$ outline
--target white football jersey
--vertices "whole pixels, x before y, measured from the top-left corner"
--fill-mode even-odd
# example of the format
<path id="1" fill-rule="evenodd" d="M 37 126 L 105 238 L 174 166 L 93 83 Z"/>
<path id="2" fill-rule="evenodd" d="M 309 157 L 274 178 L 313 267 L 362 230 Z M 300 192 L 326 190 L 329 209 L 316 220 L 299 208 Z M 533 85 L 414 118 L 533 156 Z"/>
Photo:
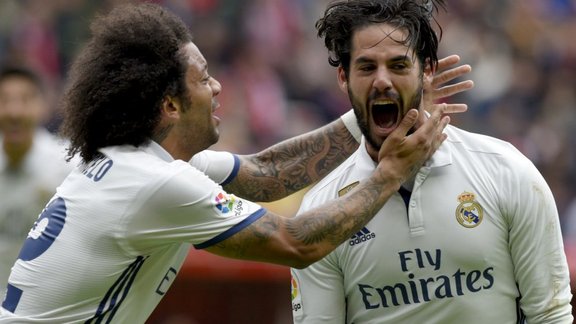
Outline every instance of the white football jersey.
<path id="1" fill-rule="evenodd" d="M 259 219 L 266 212 L 260 206 L 229 194 L 202 172 L 183 161 L 175 161 L 156 142 L 144 147 L 120 146 L 102 149 L 103 157 L 74 170 L 62 184 L 29 233 L 11 274 L 6 297 L 2 304 L 0 323 L 38 322 L 45 323 L 105 322 L 124 323 L 144 323 L 174 280 L 192 244 L 195 248 L 205 248 L 224 240 Z"/>
<path id="2" fill-rule="evenodd" d="M 463 131 L 449 125 L 445 132 L 449 137 L 415 177 L 411 193 L 405 188 L 396 193 L 363 229 L 322 260 L 303 270 L 292 269 L 292 308 L 295 323 L 344 323 L 367 324 L 431 323 L 504 324 L 520 323 L 527 319 L 529 323 L 572 323 L 569 275 L 554 199 L 548 186 L 533 164 L 511 145 L 496 139 Z M 341 196 L 374 171 L 375 164 L 368 155 L 363 143 L 358 151 L 305 195 L 300 213 Z"/>
<path id="3" fill-rule="evenodd" d="M 5 152 L 0 147 L 0 301 L 4 294 L 7 281 L 12 267 L 16 259 L 27 234 L 46 204 L 54 194 L 57 187 L 72 170 L 77 165 L 76 161 L 66 162 L 66 147 L 64 142 L 44 129 L 40 129 L 35 133 L 32 146 L 27 153 L 21 166 L 16 170 L 9 168 Z M 2 137 L 0 133 L 0 143 L 2 143 Z"/>

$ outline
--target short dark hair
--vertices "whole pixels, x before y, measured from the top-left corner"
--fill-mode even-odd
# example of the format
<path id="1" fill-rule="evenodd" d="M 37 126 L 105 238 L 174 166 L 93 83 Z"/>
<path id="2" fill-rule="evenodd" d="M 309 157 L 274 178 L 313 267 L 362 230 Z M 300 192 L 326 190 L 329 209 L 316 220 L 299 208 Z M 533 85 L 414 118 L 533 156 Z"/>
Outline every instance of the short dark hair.
<path id="1" fill-rule="evenodd" d="M 342 66 L 348 76 L 350 65 L 352 35 L 360 28 L 374 24 L 386 23 L 407 31 L 408 35 L 405 44 L 413 49 L 422 66 L 429 59 L 431 66 L 436 67 L 438 59 L 437 54 L 439 40 L 441 36 L 441 28 L 437 23 L 440 35 L 438 37 L 432 26 L 433 12 L 440 7 L 444 8 L 444 0 L 340 0 L 330 4 L 324 12 L 324 16 L 316 22 L 316 27 L 319 37 L 324 38 L 325 45 L 330 53 L 329 64 L 336 67 Z"/>
<path id="2" fill-rule="evenodd" d="M 39 92 L 43 93 L 45 91 L 45 87 L 44 83 L 39 74 L 29 68 L 22 66 L 11 65 L 7 65 L 0 69 L 0 83 L 8 79 L 13 77 L 22 78 L 27 80 L 35 86 Z"/>
<path id="3" fill-rule="evenodd" d="M 91 24 L 92 37 L 76 59 L 71 68 L 70 78 L 62 99 L 64 120 L 61 130 L 62 134 L 70 139 L 68 154 L 69 160 L 78 153 L 86 163 L 99 156 L 98 149 L 108 146 L 128 144 L 138 146 L 143 144 L 151 137 L 155 127 L 159 121 L 161 103 L 165 96 L 183 97 L 186 92 L 184 84 L 187 63 L 180 50 L 188 43 L 192 41 L 192 35 L 182 20 L 159 5 L 147 3 L 119 6 L 106 15 L 97 17 Z"/>

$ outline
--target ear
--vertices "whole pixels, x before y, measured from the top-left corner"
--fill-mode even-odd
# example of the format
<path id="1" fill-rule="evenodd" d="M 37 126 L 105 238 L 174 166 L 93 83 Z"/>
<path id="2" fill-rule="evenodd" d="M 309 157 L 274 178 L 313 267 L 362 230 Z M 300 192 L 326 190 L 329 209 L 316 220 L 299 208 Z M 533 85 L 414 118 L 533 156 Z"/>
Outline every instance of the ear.
<path id="1" fill-rule="evenodd" d="M 175 118 L 175 119 L 179 118 L 180 113 L 181 109 L 181 103 L 179 99 L 170 96 L 166 96 L 163 100 L 162 102 L 161 109 L 162 115 L 168 118 Z"/>
<path id="2" fill-rule="evenodd" d="M 348 81 L 346 75 L 346 74 L 342 66 L 338 66 L 337 71 L 337 77 L 340 90 L 344 92 L 346 94 L 348 94 Z"/>

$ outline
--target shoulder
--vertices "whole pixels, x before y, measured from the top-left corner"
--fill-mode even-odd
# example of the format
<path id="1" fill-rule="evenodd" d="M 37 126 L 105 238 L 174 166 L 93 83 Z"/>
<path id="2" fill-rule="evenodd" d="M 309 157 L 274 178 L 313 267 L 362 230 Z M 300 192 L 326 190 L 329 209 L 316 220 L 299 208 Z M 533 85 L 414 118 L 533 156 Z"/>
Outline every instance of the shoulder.
<path id="1" fill-rule="evenodd" d="M 528 165 L 532 162 L 511 143 L 491 136 L 469 132 L 453 126 L 449 126 L 445 129 L 448 136 L 447 142 L 456 154 L 461 154 L 485 160 L 493 160 L 505 164 L 515 164 L 519 163 Z"/>
<path id="2" fill-rule="evenodd" d="M 184 161 L 178 160 L 174 160 L 168 161 L 151 153 L 131 145 L 124 145 L 120 146 L 113 146 L 104 148 L 99 151 L 110 161 L 113 166 L 122 176 L 131 177 L 136 177 L 150 179 L 166 178 L 187 170 L 195 170 L 191 165 Z M 98 163 L 98 159 L 87 165 Z"/>
<path id="3" fill-rule="evenodd" d="M 482 154 L 507 155 L 512 154 L 521 154 L 511 143 L 491 136 L 466 131 L 454 126 L 449 125 L 446 129 L 446 132 L 448 136 L 447 142 L 466 151 Z"/>
<path id="4" fill-rule="evenodd" d="M 530 159 L 521 152 L 512 144 L 506 141 L 490 136 L 465 131 L 456 127 L 450 126 L 445 130 L 448 136 L 447 143 L 450 147 L 453 161 L 471 172 L 481 174 L 486 178 L 491 178 L 500 183 L 526 181 L 529 179 L 537 179 L 542 182 L 542 177 L 539 171 Z"/>

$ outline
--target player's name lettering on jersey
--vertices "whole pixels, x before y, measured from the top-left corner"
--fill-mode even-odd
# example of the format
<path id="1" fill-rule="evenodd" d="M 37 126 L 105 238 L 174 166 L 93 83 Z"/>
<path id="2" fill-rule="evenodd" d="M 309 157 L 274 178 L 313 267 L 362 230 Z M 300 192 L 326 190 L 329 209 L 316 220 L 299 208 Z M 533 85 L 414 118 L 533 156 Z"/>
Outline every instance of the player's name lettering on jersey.
<path id="1" fill-rule="evenodd" d="M 86 167 L 81 171 L 84 175 L 95 182 L 99 181 L 103 178 L 113 165 L 113 161 L 109 158 L 105 156 L 101 156 L 86 165 Z"/>
<path id="2" fill-rule="evenodd" d="M 492 288 L 494 282 L 493 267 L 489 267 L 482 270 L 474 270 L 466 272 L 459 269 L 451 275 L 441 275 L 434 277 L 414 279 L 414 274 L 408 274 L 410 280 L 403 282 L 390 285 L 377 285 L 358 283 L 358 292 L 361 294 L 364 305 L 367 310 L 428 302 L 434 299 L 452 298 L 470 293 L 476 293 L 480 291 Z"/>

